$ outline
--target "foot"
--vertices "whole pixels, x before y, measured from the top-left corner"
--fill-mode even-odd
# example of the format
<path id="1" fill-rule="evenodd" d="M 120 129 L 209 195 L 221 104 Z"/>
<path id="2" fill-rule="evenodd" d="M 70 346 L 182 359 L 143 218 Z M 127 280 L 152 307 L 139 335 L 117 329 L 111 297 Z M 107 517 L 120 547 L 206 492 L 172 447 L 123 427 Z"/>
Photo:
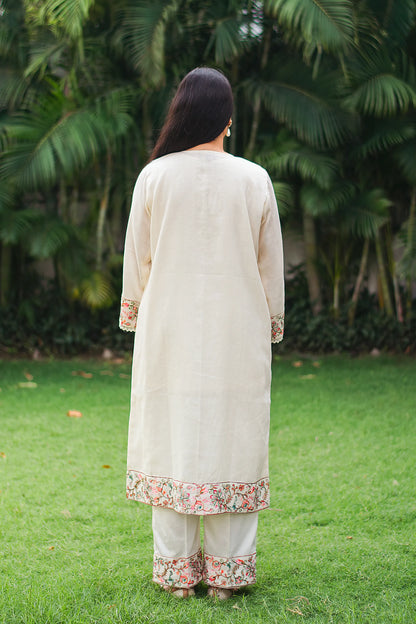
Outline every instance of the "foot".
<path id="1" fill-rule="evenodd" d="M 192 596 L 195 596 L 195 590 L 192 588 L 178 588 L 166 586 L 162 586 L 165 591 L 172 594 L 174 596 L 178 598 L 188 598 Z"/>
<path id="2" fill-rule="evenodd" d="M 226 588 L 222 588 L 210 586 L 208 589 L 207 595 L 212 598 L 216 598 L 219 600 L 228 600 L 234 594 L 234 590 L 232 589 Z"/>

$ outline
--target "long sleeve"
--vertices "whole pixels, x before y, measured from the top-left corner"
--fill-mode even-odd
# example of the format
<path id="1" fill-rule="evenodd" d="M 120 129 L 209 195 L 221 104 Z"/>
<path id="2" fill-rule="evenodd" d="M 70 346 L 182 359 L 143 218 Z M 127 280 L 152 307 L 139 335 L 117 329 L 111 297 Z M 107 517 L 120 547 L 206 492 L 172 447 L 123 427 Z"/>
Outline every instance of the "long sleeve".
<path id="1" fill-rule="evenodd" d="M 258 266 L 270 313 L 271 321 L 271 342 L 276 343 L 283 339 L 284 323 L 284 270 L 282 237 L 278 209 L 273 187 L 269 176 L 267 176 L 267 192 L 259 238 Z"/>
<path id="2" fill-rule="evenodd" d="M 126 233 L 123 268 L 123 284 L 119 324 L 121 329 L 127 331 L 135 331 L 136 327 L 139 305 L 150 274 L 151 266 L 150 237 L 150 213 L 146 201 L 146 179 L 143 171 L 139 176 L 134 189 L 130 214 Z"/>

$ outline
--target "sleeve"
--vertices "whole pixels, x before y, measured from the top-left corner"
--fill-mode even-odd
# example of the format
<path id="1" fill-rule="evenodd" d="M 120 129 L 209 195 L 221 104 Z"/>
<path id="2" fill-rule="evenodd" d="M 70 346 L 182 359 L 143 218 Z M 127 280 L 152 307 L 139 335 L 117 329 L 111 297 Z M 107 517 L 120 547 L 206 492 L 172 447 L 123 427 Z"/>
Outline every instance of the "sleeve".
<path id="1" fill-rule="evenodd" d="M 271 343 L 277 343 L 282 341 L 284 329 L 284 269 L 282 236 L 277 204 L 272 183 L 267 174 L 267 192 L 264 206 L 262 222 L 260 228 L 258 262 L 259 271 L 269 308 L 271 320 Z"/>
<path id="2" fill-rule="evenodd" d="M 146 202 L 146 190 L 145 177 L 142 172 L 139 176 L 133 192 L 132 204 L 126 234 L 123 265 L 123 282 L 120 311 L 119 328 L 125 331 L 136 331 L 138 311 L 142 296 L 150 275 L 151 266 L 150 235 L 150 212 Z"/>

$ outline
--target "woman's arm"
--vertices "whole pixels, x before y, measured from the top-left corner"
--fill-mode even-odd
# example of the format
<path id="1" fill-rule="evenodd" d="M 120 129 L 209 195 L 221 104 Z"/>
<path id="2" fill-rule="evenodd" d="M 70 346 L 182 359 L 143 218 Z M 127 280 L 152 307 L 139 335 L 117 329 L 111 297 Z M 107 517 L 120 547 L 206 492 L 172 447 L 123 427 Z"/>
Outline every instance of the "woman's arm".
<path id="1" fill-rule="evenodd" d="M 271 340 L 274 344 L 283 340 L 284 322 L 284 275 L 283 248 L 281 230 L 277 204 L 272 183 L 267 174 L 267 191 L 260 231 L 259 242 L 258 267 L 269 308 L 271 320 Z"/>
<path id="2" fill-rule="evenodd" d="M 125 331 L 135 331 L 136 327 L 139 305 L 150 274 L 151 266 L 150 237 L 150 212 L 146 200 L 146 180 L 144 172 L 139 175 L 134 189 L 130 214 L 126 234 L 123 268 L 123 284 L 119 324 L 120 328 Z"/>

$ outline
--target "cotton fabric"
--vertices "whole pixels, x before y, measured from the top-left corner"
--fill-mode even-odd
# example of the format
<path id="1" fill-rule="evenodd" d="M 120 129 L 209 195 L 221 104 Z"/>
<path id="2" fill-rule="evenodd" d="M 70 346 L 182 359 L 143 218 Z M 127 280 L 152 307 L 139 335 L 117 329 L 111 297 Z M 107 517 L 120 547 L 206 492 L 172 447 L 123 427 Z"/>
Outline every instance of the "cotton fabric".
<path id="1" fill-rule="evenodd" d="M 202 580 L 211 586 L 227 588 L 234 588 L 254 584 L 256 579 L 256 538 L 258 519 L 258 513 L 208 515 L 203 517 L 204 540 L 202 553 L 200 539 L 200 517 L 195 515 L 180 514 L 168 508 L 152 507 L 152 522 L 154 541 L 153 581 L 166 587 L 185 588 L 193 587 Z"/>
<path id="2" fill-rule="evenodd" d="M 252 513 L 269 506 L 268 448 L 271 368 L 271 341 L 280 341 L 283 335 L 284 302 L 282 242 L 278 212 L 272 184 L 266 171 L 258 165 L 226 153 L 203 150 L 192 150 L 167 155 L 151 162 L 140 173 L 134 190 L 125 246 L 120 328 L 135 331 L 128 452 L 127 497 L 186 514 Z"/>

